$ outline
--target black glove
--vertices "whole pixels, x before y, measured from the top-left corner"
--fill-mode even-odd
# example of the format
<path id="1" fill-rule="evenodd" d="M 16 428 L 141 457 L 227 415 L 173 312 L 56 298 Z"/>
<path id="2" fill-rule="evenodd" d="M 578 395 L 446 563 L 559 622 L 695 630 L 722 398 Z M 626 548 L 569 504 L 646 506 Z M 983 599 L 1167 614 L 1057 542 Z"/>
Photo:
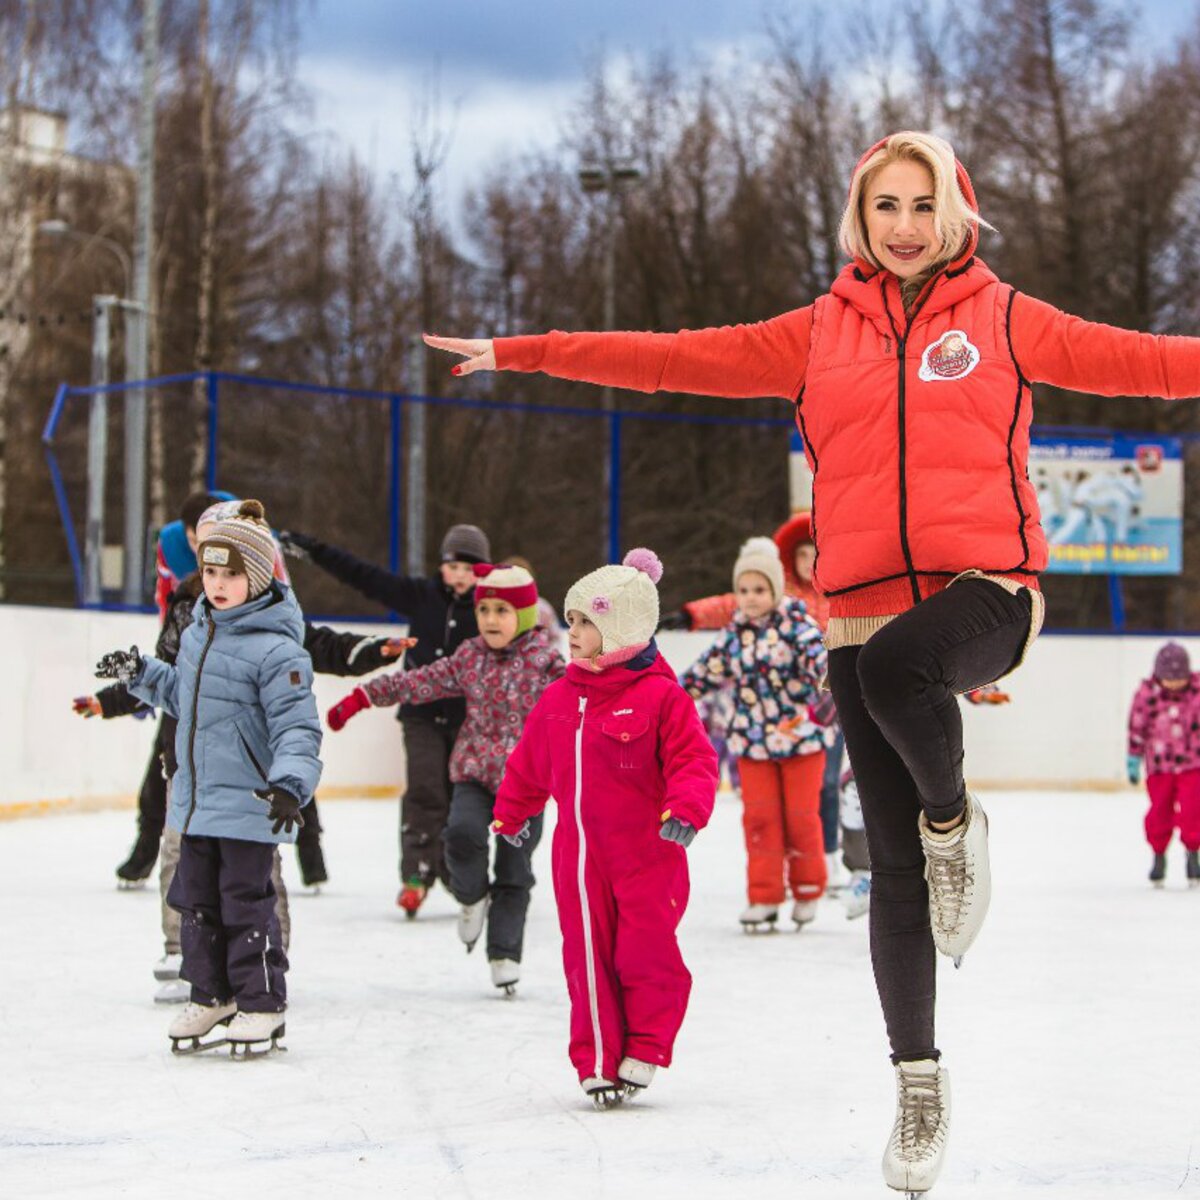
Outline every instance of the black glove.
<path id="1" fill-rule="evenodd" d="M 691 619 L 687 612 L 683 609 L 661 614 L 658 629 L 666 631 L 676 631 L 681 630 L 686 631 L 691 629 Z"/>
<path id="2" fill-rule="evenodd" d="M 116 680 L 125 684 L 132 683 L 142 672 L 144 661 L 136 645 L 132 645 L 129 651 L 114 651 L 104 655 L 95 666 L 95 677 Z"/>
<path id="3" fill-rule="evenodd" d="M 302 829 L 305 823 L 301 813 L 301 801 L 285 788 L 273 784 L 264 789 L 256 789 L 254 795 L 270 805 L 267 819 L 273 822 L 272 833 L 277 835 L 283 830 L 290 835 L 294 827 Z"/>
<path id="4" fill-rule="evenodd" d="M 311 561 L 311 552 L 317 544 L 317 539 L 305 534 L 293 531 L 281 530 L 277 534 L 277 538 L 281 547 L 286 555 L 307 561 Z"/>
<path id="5" fill-rule="evenodd" d="M 671 815 L 662 823 L 659 836 L 665 840 L 677 843 L 685 848 L 689 847 L 697 832 L 696 827 Z"/>

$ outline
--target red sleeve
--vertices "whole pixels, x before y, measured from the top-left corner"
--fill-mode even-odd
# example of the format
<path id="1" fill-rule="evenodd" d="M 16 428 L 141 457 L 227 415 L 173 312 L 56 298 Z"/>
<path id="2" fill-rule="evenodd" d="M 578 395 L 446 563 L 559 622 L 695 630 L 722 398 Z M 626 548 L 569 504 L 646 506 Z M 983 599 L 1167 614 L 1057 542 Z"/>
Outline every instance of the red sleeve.
<path id="1" fill-rule="evenodd" d="M 1010 328 L 1013 354 L 1023 376 L 1030 382 L 1039 382 L 1066 389 L 1112 396 L 1148 396 L 1172 399 L 1200 396 L 1200 338 L 1157 335 L 1117 328 L 1071 316 L 1041 301 L 1016 292 L 1012 304 Z"/>
<path id="2" fill-rule="evenodd" d="M 736 598 L 732 592 L 720 595 L 707 597 L 684 603 L 681 607 L 688 617 L 690 630 L 715 630 L 723 628 L 733 617 L 737 608 Z"/>
<path id="3" fill-rule="evenodd" d="M 527 372 L 543 372 L 553 376 L 644 392 L 666 391 L 737 398 L 776 397 L 795 399 L 805 378 L 812 326 L 812 305 L 760 323 L 666 333 L 631 332 L 547 334 L 494 339 L 497 369 Z"/>
<path id="4" fill-rule="evenodd" d="M 664 699 L 659 728 L 659 752 L 666 786 L 661 819 L 670 814 L 700 830 L 706 826 L 712 814 L 719 778 L 716 754 L 699 718 L 694 704 L 681 687 L 672 687 Z"/>
<path id="5" fill-rule="evenodd" d="M 452 657 L 440 659 L 428 665 L 408 670 L 400 669 L 374 678 L 361 685 L 374 706 L 385 707 L 397 704 L 424 704 L 439 700 L 463 696 L 463 690 L 458 671 L 464 660 L 458 659 L 458 653 L 470 649 L 465 642 Z"/>
<path id="6" fill-rule="evenodd" d="M 542 728 L 542 712 L 539 700 L 527 719 L 519 741 L 507 761 L 503 778 L 493 808 L 493 829 L 500 833 L 515 834 L 526 821 L 543 810 L 550 796 L 550 767 L 546 743 Z"/>

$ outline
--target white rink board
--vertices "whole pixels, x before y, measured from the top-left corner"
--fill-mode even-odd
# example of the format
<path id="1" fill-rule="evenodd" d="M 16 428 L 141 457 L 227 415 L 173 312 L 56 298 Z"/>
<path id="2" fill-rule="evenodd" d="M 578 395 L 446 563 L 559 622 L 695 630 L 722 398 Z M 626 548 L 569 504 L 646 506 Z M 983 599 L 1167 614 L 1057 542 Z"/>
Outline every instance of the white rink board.
<path id="1" fill-rule="evenodd" d="M 6 667 L 5 687 L 0 688 L 0 759 L 4 764 L 0 810 L 43 802 L 102 803 L 134 794 L 153 739 L 153 721 L 80 719 L 70 711 L 71 697 L 97 690 L 91 667 L 103 652 L 133 643 L 150 650 L 156 637 L 156 619 L 150 616 L 0 605 L 0 654 Z M 1037 642 L 1026 666 L 1004 684 L 1014 702 L 1005 707 L 964 708 L 969 779 L 980 786 L 1119 786 L 1123 780 L 1125 722 L 1133 689 L 1149 669 L 1161 638 L 1044 636 Z M 399 788 L 404 776 L 401 730 L 389 711 L 360 714 L 341 734 L 326 733 L 322 754 L 325 766 L 322 786 L 326 794 Z M 660 645 L 673 666 L 681 670 L 710 643 L 711 634 L 666 633 Z M 317 693 L 322 712 L 353 685 L 345 679 L 318 676 Z M 382 625 L 347 626 L 372 633 L 398 631 Z M 1200 662 L 1200 638 L 1186 642 L 1195 662 Z"/>

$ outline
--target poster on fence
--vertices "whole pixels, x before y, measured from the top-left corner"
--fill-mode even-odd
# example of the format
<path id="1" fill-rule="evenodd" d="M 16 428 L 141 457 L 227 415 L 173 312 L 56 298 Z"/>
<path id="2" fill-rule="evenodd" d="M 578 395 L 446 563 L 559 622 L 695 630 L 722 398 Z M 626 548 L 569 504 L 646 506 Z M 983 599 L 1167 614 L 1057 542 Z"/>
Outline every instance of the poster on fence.
<path id="1" fill-rule="evenodd" d="M 1104 439 L 1033 435 L 1028 473 L 1037 493 L 1049 549 L 1048 571 L 1064 573 L 1131 574 L 1179 574 L 1182 570 L 1183 461 L 1180 440 L 1156 435 L 1116 434 Z"/>

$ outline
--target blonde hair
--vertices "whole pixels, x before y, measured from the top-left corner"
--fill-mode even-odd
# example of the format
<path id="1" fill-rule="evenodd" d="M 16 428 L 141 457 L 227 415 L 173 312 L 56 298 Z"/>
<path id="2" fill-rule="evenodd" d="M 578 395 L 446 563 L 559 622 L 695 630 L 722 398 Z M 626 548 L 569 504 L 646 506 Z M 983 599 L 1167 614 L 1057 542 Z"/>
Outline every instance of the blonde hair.
<path id="1" fill-rule="evenodd" d="M 863 259 L 878 268 L 883 267 L 871 250 L 863 208 L 869 182 L 881 168 L 895 161 L 913 161 L 927 168 L 933 178 L 934 212 L 934 229 L 941 242 L 941 249 L 929 271 L 923 274 L 924 281 L 960 253 L 975 227 L 994 228 L 971 208 L 958 183 L 956 158 L 951 144 L 935 134 L 917 131 L 902 131 L 889 136 L 884 143 L 858 166 L 852 178 L 849 196 L 839 227 L 839 245 L 851 259 Z"/>

